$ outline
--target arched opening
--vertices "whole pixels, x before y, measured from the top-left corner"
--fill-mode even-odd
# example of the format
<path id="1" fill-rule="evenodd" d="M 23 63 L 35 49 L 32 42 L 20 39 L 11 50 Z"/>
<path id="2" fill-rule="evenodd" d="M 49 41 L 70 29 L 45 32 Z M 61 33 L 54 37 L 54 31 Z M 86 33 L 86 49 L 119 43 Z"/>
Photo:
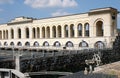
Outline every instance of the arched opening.
<path id="1" fill-rule="evenodd" d="M 2 39 L 2 31 L 0 31 L 0 39 Z"/>
<path id="2" fill-rule="evenodd" d="M 40 38 L 40 29 L 41 28 L 37 27 L 37 38 Z"/>
<path id="3" fill-rule="evenodd" d="M 53 34 L 53 38 L 56 38 L 56 27 L 54 25 L 52 28 L 53 33 L 51 34 Z"/>
<path id="4" fill-rule="evenodd" d="M 8 39 L 8 30 L 6 30 L 6 39 Z"/>
<path id="5" fill-rule="evenodd" d="M 103 26 L 103 22 L 102 21 L 98 21 L 96 24 L 96 36 L 103 36 L 104 32 Z"/>
<path id="6" fill-rule="evenodd" d="M 45 38 L 45 27 L 42 27 L 42 38 Z"/>
<path id="7" fill-rule="evenodd" d="M 86 41 L 82 41 L 81 43 L 80 41 L 79 47 L 88 47 L 88 43 Z"/>
<path id="8" fill-rule="evenodd" d="M 65 25 L 64 29 L 64 33 L 65 37 L 68 37 L 68 25 Z"/>
<path id="9" fill-rule="evenodd" d="M 26 38 L 29 38 L 29 28 L 26 28 Z"/>
<path id="10" fill-rule="evenodd" d="M 5 40 L 5 29 L 3 32 L 3 37 Z"/>
<path id="11" fill-rule="evenodd" d="M 89 38 L 89 24 L 87 22 L 85 25 L 85 36 L 88 36 Z"/>
<path id="12" fill-rule="evenodd" d="M 23 43 L 19 42 L 18 41 L 17 46 L 22 46 L 22 44 Z"/>
<path id="13" fill-rule="evenodd" d="M 33 45 L 35 47 L 39 47 L 39 44 L 36 40 Z"/>
<path id="14" fill-rule="evenodd" d="M 61 26 L 59 25 L 57 29 L 58 31 L 58 36 L 60 39 L 61 35 Z"/>
<path id="15" fill-rule="evenodd" d="M 105 45 L 102 41 L 98 41 L 94 44 L 95 48 L 97 48 L 101 49 L 105 47 Z"/>
<path id="16" fill-rule="evenodd" d="M 31 43 L 27 42 L 26 41 L 25 46 L 29 47 L 31 45 L 29 44 Z"/>
<path id="17" fill-rule="evenodd" d="M 49 44 L 46 40 L 43 44 L 43 46 L 48 47 L 49 45 Z"/>
<path id="18" fill-rule="evenodd" d="M 70 37 L 74 37 L 74 25 L 72 23 L 70 26 Z"/>
<path id="19" fill-rule="evenodd" d="M 36 35 L 35 28 L 32 29 L 33 33 L 32 31 L 33 35 L 32 34 L 33 38 L 36 38 Z"/>
<path id="20" fill-rule="evenodd" d="M 10 45 L 13 46 L 14 46 L 14 42 L 11 42 Z"/>
<path id="21" fill-rule="evenodd" d="M 19 27 L 18 32 L 18 38 L 21 39 L 21 29 Z"/>
<path id="22" fill-rule="evenodd" d="M 46 37 L 49 38 L 50 38 L 50 27 L 47 27 L 46 30 Z"/>
<path id="23" fill-rule="evenodd" d="M 4 46 L 8 46 L 8 43 L 6 42 L 4 42 Z"/>
<path id="24" fill-rule="evenodd" d="M 60 42 L 56 41 L 53 45 L 56 47 L 60 47 L 61 46 Z"/>
<path id="25" fill-rule="evenodd" d="M 15 30 L 11 29 L 11 39 L 14 39 L 14 31 Z"/>
<path id="26" fill-rule="evenodd" d="M 66 47 L 74 47 L 73 43 L 70 41 L 69 40 L 66 44 Z"/>
<path id="27" fill-rule="evenodd" d="M 82 24 L 78 24 L 78 28 L 77 26 L 78 31 L 78 35 L 79 37 L 82 36 Z"/>

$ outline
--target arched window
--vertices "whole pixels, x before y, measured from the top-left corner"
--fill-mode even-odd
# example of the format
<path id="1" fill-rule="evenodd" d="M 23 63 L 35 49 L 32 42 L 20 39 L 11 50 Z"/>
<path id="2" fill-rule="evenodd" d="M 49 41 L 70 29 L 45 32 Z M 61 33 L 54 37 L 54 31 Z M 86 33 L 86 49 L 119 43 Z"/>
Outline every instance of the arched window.
<path id="1" fill-rule="evenodd" d="M 88 47 L 88 43 L 84 41 L 82 41 L 81 43 L 80 41 L 79 47 Z"/>
<path id="2" fill-rule="evenodd" d="M 6 36 L 5 31 L 5 30 L 3 30 L 3 37 L 5 40 L 5 34 Z"/>
<path id="3" fill-rule="evenodd" d="M 50 38 L 50 27 L 47 27 L 46 30 L 47 34 L 46 32 L 46 37 L 49 38 Z"/>
<path id="4" fill-rule="evenodd" d="M 43 44 L 43 46 L 48 47 L 49 45 L 49 44 L 46 40 Z"/>
<path id="5" fill-rule="evenodd" d="M 70 41 L 69 40 L 66 44 L 66 47 L 74 47 L 73 43 Z"/>
<path id="6" fill-rule="evenodd" d="M 29 47 L 31 45 L 29 44 L 31 43 L 27 42 L 26 41 L 25 46 Z"/>
<path id="7" fill-rule="evenodd" d="M 14 39 L 14 31 L 15 30 L 11 29 L 11 39 Z"/>
<path id="8" fill-rule="evenodd" d="M 54 44 L 55 47 L 60 47 L 61 46 L 60 42 L 56 41 Z"/>
<path id="9" fill-rule="evenodd" d="M 82 36 L 82 24 L 78 24 L 78 29 L 77 27 L 78 31 L 78 36 Z"/>
<path id="10" fill-rule="evenodd" d="M 37 38 L 40 38 L 40 29 L 41 28 L 37 27 Z"/>
<path id="11" fill-rule="evenodd" d="M 65 25 L 64 29 L 64 33 L 65 37 L 68 37 L 68 25 Z"/>
<path id="12" fill-rule="evenodd" d="M 29 38 L 29 28 L 26 28 L 26 38 Z"/>
<path id="13" fill-rule="evenodd" d="M 8 43 L 6 42 L 4 42 L 4 46 L 8 46 Z"/>
<path id="14" fill-rule="evenodd" d="M 70 26 L 70 37 L 74 37 L 74 25 L 72 23 Z"/>
<path id="15" fill-rule="evenodd" d="M 23 43 L 19 42 L 18 41 L 17 46 L 22 46 L 22 44 Z"/>
<path id="16" fill-rule="evenodd" d="M 99 42 L 96 42 L 94 46 L 96 47 L 94 48 L 98 48 L 101 49 L 105 47 L 105 44 L 101 41 L 97 41 Z"/>
<path id="17" fill-rule="evenodd" d="M 52 28 L 53 33 L 51 34 L 53 34 L 53 38 L 56 38 L 56 27 L 54 25 Z"/>
<path id="18" fill-rule="evenodd" d="M 57 28 L 58 34 L 59 39 L 61 36 L 61 27 L 60 24 Z"/>
<path id="19" fill-rule="evenodd" d="M 103 36 L 104 32 L 103 26 L 103 22 L 102 21 L 98 21 L 96 24 L 96 35 L 99 36 Z"/>
<path id="20" fill-rule="evenodd" d="M 11 42 L 10 45 L 13 46 L 14 46 L 14 42 Z"/>
<path id="21" fill-rule="evenodd" d="M 19 27 L 18 32 L 18 38 L 21 39 L 21 29 Z"/>
<path id="22" fill-rule="evenodd" d="M 38 47 L 39 47 L 39 44 L 36 40 L 33 45 L 33 46 Z"/>
<path id="23" fill-rule="evenodd" d="M 35 28 L 32 29 L 33 33 L 32 31 L 33 34 L 33 38 L 36 38 L 36 35 Z"/>
<path id="24" fill-rule="evenodd" d="M 0 39 L 2 39 L 2 31 L 0 31 Z"/>
<path id="25" fill-rule="evenodd" d="M 85 36 L 88 36 L 89 38 L 89 24 L 87 22 L 85 25 Z"/>
<path id="26" fill-rule="evenodd" d="M 45 27 L 42 27 L 42 38 L 45 38 Z"/>
<path id="27" fill-rule="evenodd" d="M 6 39 L 8 39 L 8 30 L 6 30 Z"/>

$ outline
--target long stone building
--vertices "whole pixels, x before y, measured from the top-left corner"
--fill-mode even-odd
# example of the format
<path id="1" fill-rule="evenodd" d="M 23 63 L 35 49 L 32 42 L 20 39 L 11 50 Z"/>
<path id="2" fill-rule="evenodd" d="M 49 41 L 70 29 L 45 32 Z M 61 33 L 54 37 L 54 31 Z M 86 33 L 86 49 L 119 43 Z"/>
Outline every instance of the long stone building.
<path id="1" fill-rule="evenodd" d="M 117 16 L 118 12 L 117 9 L 110 7 L 105 7 L 107 8 L 103 8 L 93 9 L 88 12 L 79 14 L 68 15 L 55 17 L 39 19 L 30 18 L 26 17 L 18 17 L 5 24 L 1 24 L 0 27 L 0 47 L 21 47 L 34 48 L 38 48 L 45 49 L 43 48 L 52 49 L 73 49 L 92 48 L 108 48 L 112 47 L 114 41 L 117 33 Z"/>

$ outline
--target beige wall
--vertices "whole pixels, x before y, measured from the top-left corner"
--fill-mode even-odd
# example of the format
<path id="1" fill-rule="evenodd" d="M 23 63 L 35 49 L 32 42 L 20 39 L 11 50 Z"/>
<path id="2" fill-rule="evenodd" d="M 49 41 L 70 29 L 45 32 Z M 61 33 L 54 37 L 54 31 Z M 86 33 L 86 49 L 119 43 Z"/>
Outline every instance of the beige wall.
<path id="1" fill-rule="evenodd" d="M 53 46 L 54 42 L 58 40 L 62 47 L 65 46 L 68 41 L 70 41 L 74 44 L 74 48 L 78 48 L 80 43 L 81 42 L 85 41 L 88 44 L 89 48 L 93 48 L 95 47 L 95 43 L 99 41 L 100 42 L 101 42 L 107 47 L 111 47 L 116 35 L 117 31 L 116 32 L 117 14 L 117 10 L 113 8 L 104 8 L 102 9 L 90 10 L 89 12 L 81 14 L 71 15 L 58 17 L 42 19 L 38 20 L 34 20 L 36 19 L 22 17 L 16 18 L 10 22 L 9 23 L 0 25 L 0 31 L 3 33 L 0 33 L 1 36 L 0 39 L 1 46 L 5 46 L 5 41 L 10 47 L 10 43 L 13 42 L 14 42 L 15 46 L 18 46 L 17 43 L 20 42 L 22 43 L 22 46 L 25 46 L 25 43 L 28 42 L 30 43 L 30 46 L 34 46 L 33 45 L 36 40 L 40 45 L 41 46 L 43 46 L 43 44 L 46 40 L 49 44 L 49 45 Z M 97 28 L 96 23 L 99 22 L 100 20 L 103 24 L 101 27 L 103 26 L 104 31 L 102 36 L 97 36 L 97 33 L 100 27 Z M 82 23 L 82 37 L 78 36 L 78 24 Z M 88 23 L 89 25 L 89 36 L 85 36 L 85 24 Z M 68 37 L 64 37 L 66 36 L 63 34 L 67 34 L 64 32 L 65 25 L 68 25 Z M 26 38 L 26 28 L 29 28 L 29 38 Z M 11 29 L 15 30 L 14 31 L 14 37 L 15 38 L 11 39 Z M 18 31 L 19 27 L 21 30 L 21 38 L 18 38 Z M 33 29 L 35 29 L 35 38 L 33 37 L 34 31 L 33 33 Z M 74 31 L 72 31 L 72 27 L 69 26 L 74 25 Z M 44 31 L 45 33 L 45 38 L 42 37 Z M 54 31 L 53 32 L 53 28 L 55 25 L 56 30 Z M 113 13 L 115 17 L 115 19 L 112 19 Z M 53 36 L 55 33 L 56 31 L 56 37 L 53 37 Z M 41 29 L 44 27 L 45 29 L 45 31 Z M 74 32 L 74 36 L 70 35 Z M 61 34 L 61 37 L 58 36 L 58 34 Z M 46 30 L 49 28 L 51 30 Z M 8 33 L 4 31 L 6 31 L 7 29 Z M 57 27 L 59 26 L 60 28 Z M 38 30 L 39 27 L 39 32 Z M 8 34 L 8 39 L 7 37 Z M 61 31 L 60 29 L 61 27 Z M 5 39 L 4 37 L 5 35 Z M 59 33 L 60 32 L 62 33 Z M 40 38 L 37 38 L 38 37 Z"/>

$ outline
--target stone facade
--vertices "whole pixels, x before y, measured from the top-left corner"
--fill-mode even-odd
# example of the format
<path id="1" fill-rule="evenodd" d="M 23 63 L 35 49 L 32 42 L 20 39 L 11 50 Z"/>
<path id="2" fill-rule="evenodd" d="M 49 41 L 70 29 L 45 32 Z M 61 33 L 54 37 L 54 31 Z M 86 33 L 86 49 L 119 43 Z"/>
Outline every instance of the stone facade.
<path id="1" fill-rule="evenodd" d="M 63 16 L 48 18 L 38 19 L 23 17 L 18 17 L 5 24 L 1 24 L 0 27 L 0 47 L 13 47 L 11 46 L 18 47 L 35 47 L 52 49 L 59 48 L 59 49 L 63 49 L 63 47 L 71 49 L 80 49 L 84 47 L 85 48 L 102 48 L 106 47 L 107 48 L 112 47 L 113 43 L 114 40 L 117 33 L 117 13 L 118 13 L 117 9 L 110 7 L 105 8 L 93 9 L 86 13 L 76 14 Z"/>

